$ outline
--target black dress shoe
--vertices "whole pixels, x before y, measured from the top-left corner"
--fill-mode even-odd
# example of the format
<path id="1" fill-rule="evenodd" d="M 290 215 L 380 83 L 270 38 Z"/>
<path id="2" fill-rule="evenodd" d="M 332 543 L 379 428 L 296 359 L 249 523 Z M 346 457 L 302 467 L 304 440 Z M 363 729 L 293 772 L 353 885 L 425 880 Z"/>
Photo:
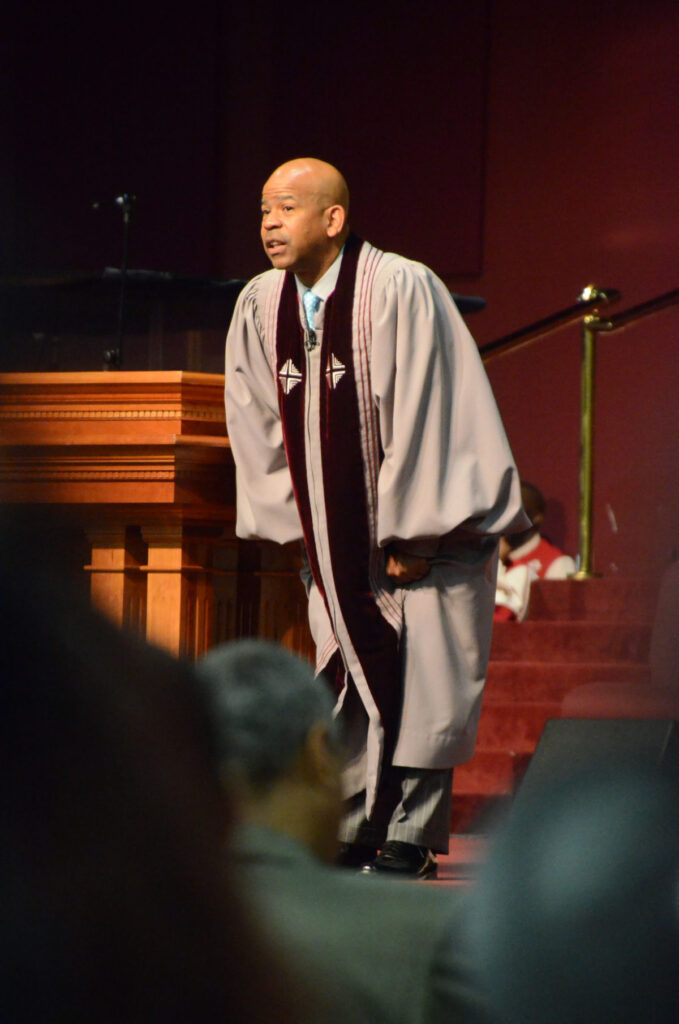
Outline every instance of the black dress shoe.
<path id="1" fill-rule="evenodd" d="M 375 858 L 378 852 L 376 847 L 358 843 L 343 843 L 340 847 L 336 860 L 337 866 L 357 869 L 365 866 L 371 863 Z"/>
<path id="2" fill-rule="evenodd" d="M 404 842 L 393 840 L 385 843 L 379 854 L 370 865 L 365 866 L 362 870 L 386 875 L 404 877 L 415 879 L 424 879 L 436 877 L 438 864 L 436 856 L 427 848 Z"/>

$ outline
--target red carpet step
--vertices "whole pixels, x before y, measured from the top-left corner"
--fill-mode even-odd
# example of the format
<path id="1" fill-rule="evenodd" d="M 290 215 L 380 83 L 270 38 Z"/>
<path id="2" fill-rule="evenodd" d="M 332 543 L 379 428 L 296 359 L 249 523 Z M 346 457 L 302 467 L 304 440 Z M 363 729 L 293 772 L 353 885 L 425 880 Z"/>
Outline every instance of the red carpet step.
<path id="1" fill-rule="evenodd" d="M 577 621 L 550 622 L 536 621 L 497 623 L 494 629 L 490 658 L 504 661 L 519 662 L 533 661 L 581 663 L 586 662 L 632 662 L 644 665 L 648 660 L 650 633 L 650 624 L 639 623 L 629 624 Z"/>
<path id="2" fill-rule="evenodd" d="M 527 619 L 532 620 L 630 622 L 653 622 L 657 592 L 657 583 L 647 580 L 612 577 L 586 580 L 539 580 L 532 586 Z"/>
<path id="3" fill-rule="evenodd" d="M 497 623 L 494 628 L 490 663 L 475 755 L 468 764 L 456 767 L 454 775 L 452 829 L 456 834 L 482 830 L 496 808 L 508 799 L 527 765 L 548 719 L 561 717 L 564 698 L 579 686 L 601 682 L 625 684 L 642 692 L 649 684 L 649 647 L 657 588 L 652 582 L 635 579 L 606 578 L 582 581 L 540 581 L 533 584 L 528 617 L 523 623 Z"/>
<path id="4" fill-rule="evenodd" d="M 515 661 L 492 660 L 489 666 L 484 703 L 499 701 L 530 701 L 561 700 L 565 694 L 577 686 L 594 682 L 611 682 L 646 683 L 650 677 L 647 663 L 619 661 L 603 662 L 592 661 L 551 663 L 547 672 L 544 661 L 523 661 L 519 667 Z"/>

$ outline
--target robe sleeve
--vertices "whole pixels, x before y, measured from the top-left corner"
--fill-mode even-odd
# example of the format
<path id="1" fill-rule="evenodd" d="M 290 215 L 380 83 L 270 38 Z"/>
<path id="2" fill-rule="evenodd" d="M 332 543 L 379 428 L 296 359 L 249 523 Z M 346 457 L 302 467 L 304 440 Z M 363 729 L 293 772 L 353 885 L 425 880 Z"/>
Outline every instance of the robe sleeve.
<path id="1" fill-rule="evenodd" d="M 530 573 L 528 567 L 524 565 L 518 565 L 507 569 L 501 562 L 498 569 L 495 603 L 496 607 L 508 609 L 513 615 L 517 621 L 522 621 L 525 617 L 529 602 L 531 582 Z"/>
<path id="2" fill-rule="evenodd" d="M 226 341 L 225 379 L 225 404 L 227 428 L 236 467 L 237 508 L 236 533 L 240 538 L 272 540 L 281 544 L 301 539 L 302 529 L 294 498 L 292 484 L 284 448 L 274 369 L 271 365 L 259 311 L 259 295 L 260 279 L 255 279 L 239 297 Z"/>
<path id="3" fill-rule="evenodd" d="M 528 526 L 522 511 L 518 474 L 492 392 L 476 345 L 443 283 L 424 265 L 398 259 L 382 276 L 373 293 L 373 325 L 371 367 L 373 394 L 378 410 L 383 457 L 378 479 L 378 543 L 383 546 L 393 542 L 413 553 L 431 557 L 440 550 L 441 539 L 456 531 L 455 539 L 471 535 L 481 536 L 508 533 Z"/>
<path id="4" fill-rule="evenodd" d="M 563 554 L 555 559 L 549 566 L 545 573 L 545 578 L 550 580 L 559 579 L 566 579 L 577 571 L 576 563 L 570 556 Z"/>

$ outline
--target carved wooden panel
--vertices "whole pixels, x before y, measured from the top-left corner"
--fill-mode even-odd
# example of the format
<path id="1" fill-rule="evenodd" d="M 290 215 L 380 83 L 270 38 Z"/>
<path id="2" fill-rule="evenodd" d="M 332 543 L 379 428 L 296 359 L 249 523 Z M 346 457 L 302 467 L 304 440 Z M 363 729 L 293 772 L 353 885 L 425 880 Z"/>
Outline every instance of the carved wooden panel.
<path id="1" fill-rule="evenodd" d="M 92 552 L 82 570 L 89 574 L 92 601 L 110 617 L 178 655 L 196 658 L 216 643 L 242 636 L 263 636 L 308 656 L 312 647 L 306 623 L 306 600 L 292 549 L 236 541 L 234 532 L 235 500 L 234 469 L 224 421 L 223 376 L 176 371 L 153 373 L 0 374 L 0 500 L 35 512 L 43 508 L 46 524 L 57 508 L 86 533 Z"/>

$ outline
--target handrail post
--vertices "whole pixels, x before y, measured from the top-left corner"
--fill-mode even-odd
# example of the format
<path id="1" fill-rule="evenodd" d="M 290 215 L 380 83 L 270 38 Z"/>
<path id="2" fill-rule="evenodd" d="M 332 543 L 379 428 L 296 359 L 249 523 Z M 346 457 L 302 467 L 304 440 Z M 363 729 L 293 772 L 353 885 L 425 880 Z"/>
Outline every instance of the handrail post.
<path id="1" fill-rule="evenodd" d="M 599 331 L 611 329 L 610 322 L 599 318 L 596 312 L 583 318 L 582 329 L 581 397 L 580 418 L 580 461 L 579 484 L 579 568 L 574 578 L 579 579 L 589 579 L 596 575 L 593 567 L 592 544 L 593 472 L 594 442 L 594 410 L 596 347 L 596 336 Z"/>
<path id="2" fill-rule="evenodd" d="M 598 307 L 619 301 L 621 294 L 615 289 L 602 290 L 591 284 L 584 288 L 574 305 L 483 346 L 480 350 L 484 362 L 522 346 L 577 319 L 582 319 L 583 350 L 581 374 L 579 505 L 579 569 L 572 578 L 581 580 L 596 577 L 593 566 L 592 546 L 595 358 L 596 336 L 600 331 L 615 331 L 670 306 L 679 305 L 679 287 L 604 320 L 599 317 Z M 585 310 L 592 310 L 582 317 Z"/>

